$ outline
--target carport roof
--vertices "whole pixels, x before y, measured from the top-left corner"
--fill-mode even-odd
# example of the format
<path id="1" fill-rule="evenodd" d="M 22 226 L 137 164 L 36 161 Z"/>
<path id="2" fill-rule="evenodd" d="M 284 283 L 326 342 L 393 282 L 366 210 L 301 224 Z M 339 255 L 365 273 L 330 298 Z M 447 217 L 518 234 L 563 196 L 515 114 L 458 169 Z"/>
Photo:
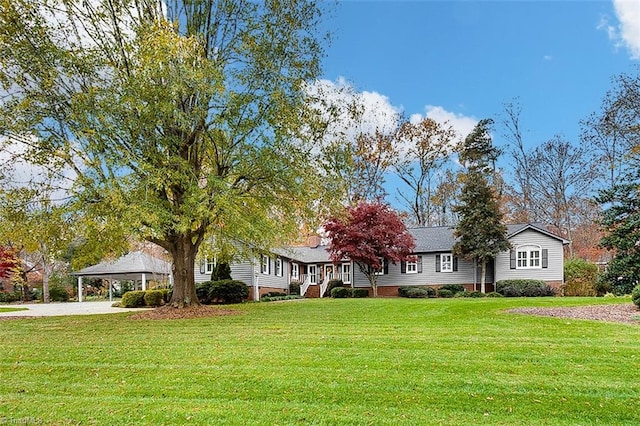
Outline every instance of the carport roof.
<path id="1" fill-rule="evenodd" d="M 131 252 L 113 261 L 105 261 L 73 273 L 73 275 L 86 277 L 103 278 L 114 278 L 126 280 L 139 280 L 142 274 L 166 276 L 171 275 L 171 265 L 170 263 L 151 256 L 139 251 Z"/>

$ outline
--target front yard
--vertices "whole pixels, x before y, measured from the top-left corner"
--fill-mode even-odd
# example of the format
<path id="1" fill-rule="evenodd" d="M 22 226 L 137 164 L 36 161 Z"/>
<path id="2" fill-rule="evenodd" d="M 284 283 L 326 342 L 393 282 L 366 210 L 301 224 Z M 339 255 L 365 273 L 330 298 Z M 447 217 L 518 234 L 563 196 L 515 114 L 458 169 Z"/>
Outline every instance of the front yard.
<path id="1" fill-rule="evenodd" d="M 258 303 L 231 306 L 239 314 L 204 318 L 165 320 L 132 320 L 128 314 L 26 319 L 0 321 L 0 422 L 38 422 L 42 424 L 269 424 L 409 424 L 507 424 L 511 425 L 640 424 L 640 369 L 640 325 L 505 313 L 512 308 L 631 302 L 627 299 L 548 298 L 537 299 L 319 299 L 290 302 Z"/>

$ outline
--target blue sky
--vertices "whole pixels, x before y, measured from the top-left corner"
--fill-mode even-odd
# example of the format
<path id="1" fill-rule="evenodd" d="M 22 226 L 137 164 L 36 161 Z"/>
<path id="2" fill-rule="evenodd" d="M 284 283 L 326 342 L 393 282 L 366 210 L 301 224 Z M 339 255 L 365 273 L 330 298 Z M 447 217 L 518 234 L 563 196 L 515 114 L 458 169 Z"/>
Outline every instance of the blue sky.
<path id="1" fill-rule="evenodd" d="M 341 1 L 325 23 L 334 34 L 324 62 L 323 78 L 337 85 L 348 85 L 409 116 L 418 114 L 440 120 L 447 119 L 463 131 L 481 118 L 496 118 L 503 110 L 503 103 L 518 97 L 522 108 L 521 121 L 527 145 L 535 146 L 559 134 L 577 143 L 580 131 L 579 121 L 598 109 L 605 92 L 612 87 L 611 77 L 624 72 L 635 72 L 640 62 L 640 0 L 608 1 L 389 1 Z M 504 141 L 496 127 L 493 142 L 500 146 Z"/>

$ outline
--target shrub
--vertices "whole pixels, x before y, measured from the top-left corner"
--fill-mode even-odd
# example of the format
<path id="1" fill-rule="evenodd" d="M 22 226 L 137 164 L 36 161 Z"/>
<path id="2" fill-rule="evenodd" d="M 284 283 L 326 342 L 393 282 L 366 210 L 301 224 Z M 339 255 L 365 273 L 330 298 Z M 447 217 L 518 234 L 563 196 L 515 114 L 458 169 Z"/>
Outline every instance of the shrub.
<path id="1" fill-rule="evenodd" d="M 130 291 L 123 294 L 121 302 L 121 306 L 125 308 L 136 308 L 145 306 L 145 302 L 144 298 L 145 294 L 145 291 Z"/>
<path id="2" fill-rule="evenodd" d="M 344 285 L 343 281 L 339 279 L 331 279 L 327 284 L 327 288 L 323 296 L 323 297 L 327 297 L 331 296 L 333 288 L 343 287 Z"/>
<path id="3" fill-rule="evenodd" d="M 428 290 L 422 287 L 412 287 L 407 290 L 406 295 L 405 297 L 412 298 L 428 298 L 429 294 Z"/>
<path id="4" fill-rule="evenodd" d="M 267 302 L 276 301 L 287 300 L 302 299 L 304 298 L 299 295 L 295 295 L 275 296 L 266 296 L 266 295 L 261 297 L 260 301 L 263 302 Z"/>
<path id="5" fill-rule="evenodd" d="M 454 297 L 461 298 L 480 298 L 485 297 L 485 294 L 479 291 L 465 291 L 463 292 L 459 292 L 454 295 Z"/>
<path id="6" fill-rule="evenodd" d="M 369 297 L 369 293 L 368 289 L 364 288 L 355 288 L 353 289 L 352 290 L 352 297 L 355 298 L 362 298 Z"/>
<path id="7" fill-rule="evenodd" d="M 352 289 L 343 287 L 339 286 L 341 287 L 334 287 L 331 291 L 331 297 L 334 298 L 347 298 L 351 296 L 351 290 Z"/>
<path id="8" fill-rule="evenodd" d="M 269 292 L 264 294 L 262 297 L 276 297 L 287 296 L 287 294 L 283 292 L 279 292 L 273 291 L 275 292 Z"/>
<path id="9" fill-rule="evenodd" d="M 453 297 L 454 293 L 450 290 L 445 288 L 445 289 L 440 288 L 437 292 L 438 296 L 438 297 L 445 298 L 449 298 Z"/>
<path id="10" fill-rule="evenodd" d="M 170 289 L 159 289 L 158 292 L 159 290 L 162 294 L 163 300 L 165 304 L 169 302 L 172 293 Z"/>
<path id="11" fill-rule="evenodd" d="M 528 280 L 524 279 L 522 280 L 501 280 L 496 283 L 496 291 L 506 297 L 531 297 L 554 296 L 556 293 L 554 289 L 541 280 Z"/>
<path id="12" fill-rule="evenodd" d="M 210 294 L 211 292 L 211 288 L 214 282 L 212 281 L 206 281 L 200 283 L 196 285 L 196 295 L 198 299 L 201 304 L 210 304 L 213 302 Z"/>
<path id="13" fill-rule="evenodd" d="M 209 295 L 210 300 L 213 301 L 224 304 L 239 303 L 248 298 L 249 294 L 249 287 L 244 282 L 235 280 L 219 280 L 211 283 Z"/>
<path id="14" fill-rule="evenodd" d="M 564 265 L 564 275 L 565 283 L 564 294 L 567 296 L 592 296 L 601 295 L 605 293 L 598 294 L 597 286 L 598 276 L 598 272 L 597 265 L 582 259 L 568 259 Z"/>
<path id="15" fill-rule="evenodd" d="M 146 306 L 155 307 L 161 306 L 164 302 L 163 292 L 160 290 L 147 290 L 144 295 L 144 301 Z"/>
<path id="16" fill-rule="evenodd" d="M 292 295 L 300 295 L 300 288 L 302 283 L 300 281 L 294 280 L 295 281 L 291 281 L 289 285 L 289 293 Z"/>
<path id="17" fill-rule="evenodd" d="M 632 302 L 637 306 L 640 308 L 640 285 L 637 285 L 632 291 L 631 296 L 632 294 Z"/>
<path id="18" fill-rule="evenodd" d="M 13 292 L 0 292 L 0 303 L 10 303 L 18 301 L 20 301 L 23 295 L 19 292 L 15 291 Z"/>
<path id="19" fill-rule="evenodd" d="M 54 284 L 50 286 L 49 291 L 49 297 L 50 301 L 59 302 L 67 302 L 70 297 L 68 292 L 64 286 Z"/>
<path id="20" fill-rule="evenodd" d="M 449 290 L 454 295 L 460 292 L 465 292 L 465 287 L 461 284 L 446 284 L 439 287 L 439 290 Z"/>
<path id="21" fill-rule="evenodd" d="M 487 293 L 485 297 L 496 298 L 504 297 L 503 295 L 499 293 L 494 291 L 494 292 Z"/>

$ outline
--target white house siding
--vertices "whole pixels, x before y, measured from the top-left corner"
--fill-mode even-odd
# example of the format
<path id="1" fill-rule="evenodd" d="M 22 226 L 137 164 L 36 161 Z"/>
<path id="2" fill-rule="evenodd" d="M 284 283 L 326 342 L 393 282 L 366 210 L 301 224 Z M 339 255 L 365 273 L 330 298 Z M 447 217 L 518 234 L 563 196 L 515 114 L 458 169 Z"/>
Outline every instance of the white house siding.
<path id="1" fill-rule="evenodd" d="M 511 279 L 536 279 L 551 282 L 563 282 L 563 262 L 564 258 L 562 241 L 531 229 L 528 229 L 510 238 L 513 249 L 517 249 L 518 245 L 538 245 L 543 249 L 548 249 L 548 268 L 524 269 L 510 269 L 510 254 L 508 251 L 499 254 L 496 258 L 495 264 L 496 274 L 496 281 Z"/>
<path id="2" fill-rule="evenodd" d="M 379 287 L 392 286 L 421 286 L 428 285 L 437 286 L 447 284 L 470 284 L 474 283 L 474 279 L 473 262 L 468 261 L 458 258 L 457 265 L 457 271 L 449 272 L 436 272 L 436 255 L 441 253 L 424 253 L 418 255 L 422 257 L 422 272 L 414 273 L 401 273 L 401 266 L 399 263 L 395 265 L 389 263 L 388 270 L 388 274 L 378 276 L 377 283 Z M 369 287 L 369 282 L 356 265 L 354 272 L 355 278 L 354 287 Z M 486 282 L 493 282 L 493 269 L 489 267 L 487 273 Z M 478 271 L 477 276 L 477 282 L 480 283 L 480 274 Z"/>

